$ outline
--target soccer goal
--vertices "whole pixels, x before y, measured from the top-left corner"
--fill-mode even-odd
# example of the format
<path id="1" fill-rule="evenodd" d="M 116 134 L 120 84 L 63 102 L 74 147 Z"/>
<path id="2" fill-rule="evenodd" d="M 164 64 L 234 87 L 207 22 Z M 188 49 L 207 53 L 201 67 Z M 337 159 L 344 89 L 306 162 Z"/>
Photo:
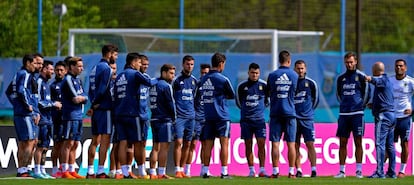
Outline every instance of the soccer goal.
<path id="1" fill-rule="evenodd" d="M 270 56 L 271 64 L 271 69 L 277 68 L 278 52 L 283 49 L 292 53 L 319 52 L 319 41 L 324 32 L 312 31 L 287 31 L 268 29 L 69 29 L 69 50 L 68 54 L 71 56 L 84 54 L 99 53 L 103 44 L 112 43 L 118 45 L 122 52 L 139 52 L 157 54 L 162 55 L 169 54 L 182 56 L 184 54 L 210 54 L 216 52 L 220 52 L 228 54 L 238 54 L 242 55 L 251 54 L 266 54 Z"/>

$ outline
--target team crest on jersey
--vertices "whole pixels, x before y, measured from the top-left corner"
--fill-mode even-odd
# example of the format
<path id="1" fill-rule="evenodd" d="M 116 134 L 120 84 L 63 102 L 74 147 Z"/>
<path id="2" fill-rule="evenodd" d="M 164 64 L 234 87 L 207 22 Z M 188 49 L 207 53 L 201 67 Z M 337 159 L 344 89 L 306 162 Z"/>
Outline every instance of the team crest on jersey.
<path id="1" fill-rule="evenodd" d="M 259 85 L 259 90 L 263 90 L 263 86 L 261 85 Z"/>
<path id="2" fill-rule="evenodd" d="M 180 81 L 180 85 L 183 85 L 185 83 L 182 81 Z"/>
<path id="3" fill-rule="evenodd" d="M 408 83 L 404 83 L 405 88 L 407 85 L 408 87 Z"/>
<path id="4" fill-rule="evenodd" d="M 309 87 L 309 83 L 307 82 L 303 85 L 305 85 L 305 87 Z"/>
<path id="5" fill-rule="evenodd" d="M 193 79 L 192 81 L 192 85 L 194 86 L 195 85 L 195 81 Z"/>
<path id="6" fill-rule="evenodd" d="M 357 75 L 355 78 L 355 81 L 359 81 L 359 77 Z"/>
<path id="7" fill-rule="evenodd" d="M 342 80 L 343 82 L 346 81 L 346 78 L 343 78 Z"/>
<path id="8" fill-rule="evenodd" d="M 248 87 L 245 87 L 244 90 L 248 90 Z"/>

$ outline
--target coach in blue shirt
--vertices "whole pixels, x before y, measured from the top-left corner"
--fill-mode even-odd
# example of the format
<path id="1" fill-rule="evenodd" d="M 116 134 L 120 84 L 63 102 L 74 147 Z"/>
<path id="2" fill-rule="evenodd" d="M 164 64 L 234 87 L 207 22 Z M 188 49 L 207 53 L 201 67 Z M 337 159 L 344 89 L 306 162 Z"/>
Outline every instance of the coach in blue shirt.
<path id="1" fill-rule="evenodd" d="M 394 102 L 393 89 L 389 79 L 385 73 L 384 75 L 385 68 L 383 62 L 376 62 L 372 67 L 373 77 L 367 76 L 366 80 L 371 83 L 375 86 L 374 93 L 372 103 L 372 112 L 375 118 L 375 139 L 377 168 L 375 172 L 367 178 L 396 178 L 395 167 L 396 161 L 394 143 L 394 131 L 396 124 L 396 120 L 394 108 Z M 385 176 L 384 169 L 385 151 L 389 159 L 388 171 Z"/>

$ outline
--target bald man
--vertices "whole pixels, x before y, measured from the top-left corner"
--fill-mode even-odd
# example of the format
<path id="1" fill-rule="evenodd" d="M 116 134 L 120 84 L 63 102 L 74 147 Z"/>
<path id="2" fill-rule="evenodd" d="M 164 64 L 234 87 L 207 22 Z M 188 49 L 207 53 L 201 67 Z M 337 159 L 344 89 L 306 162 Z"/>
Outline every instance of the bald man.
<path id="1" fill-rule="evenodd" d="M 367 178 L 396 178 L 395 167 L 395 151 L 393 139 L 394 139 L 394 131 L 396 123 L 395 120 L 394 103 L 394 99 L 393 95 L 392 86 L 386 74 L 384 74 L 384 64 L 381 62 L 376 62 L 372 67 L 373 77 L 367 76 L 366 79 L 369 82 L 374 85 L 374 95 L 372 101 L 372 113 L 375 119 L 375 132 L 376 154 L 377 167 L 375 172 Z M 384 174 L 384 167 L 385 151 L 389 157 L 389 162 L 388 171 Z"/>

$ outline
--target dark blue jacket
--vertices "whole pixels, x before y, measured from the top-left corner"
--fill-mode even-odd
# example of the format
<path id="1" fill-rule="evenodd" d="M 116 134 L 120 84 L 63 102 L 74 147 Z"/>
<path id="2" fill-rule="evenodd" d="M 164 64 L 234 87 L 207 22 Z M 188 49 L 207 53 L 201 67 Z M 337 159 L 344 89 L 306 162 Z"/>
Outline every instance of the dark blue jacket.
<path id="1" fill-rule="evenodd" d="M 241 120 L 264 120 L 264 111 L 267 106 L 269 106 L 269 98 L 267 88 L 267 82 L 261 79 L 257 81 L 252 81 L 248 79 L 241 82 L 238 85 L 236 93 L 236 104 L 241 110 Z"/>
<path id="2" fill-rule="evenodd" d="M 63 80 L 61 88 L 62 88 L 62 120 L 66 121 L 69 120 L 82 120 L 83 118 L 84 105 L 88 99 L 85 92 L 84 91 L 81 80 L 75 76 L 69 73 L 68 73 Z M 72 101 L 72 99 L 77 96 L 84 96 L 86 99 L 86 101 L 77 104 Z"/>
<path id="3" fill-rule="evenodd" d="M 162 122 L 175 121 L 176 117 L 176 110 L 172 87 L 168 82 L 163 79 L 159 78 L 158 83 L 154 86 L 150 88 L 150 108 L 152 113 L 151 117 L 151 121 Z"/>
<path id="4" fill-rule="evenodd" d="M 337 78 L 337 97 L 340 104 L 340 115 L 347 115 L 362 114 L 365 107 L 369 100 L 370 88 L 368 84 L 365 80 L 366 75 L 362 72 L 358 70 L 348 70 Z"/>
<path id="5" fill-rule="evenodd" d="M 302 119 L 313 119 L 314 114 L 314 110 L 317 106 L 319 102 L 319 94 L 317 85 L 315 81 L 307 77 L 303 78 L 299 78 L 295 97 L 295 106 L 297 117 L 297 118 Z"/>
<path id="6" fill-rule="evenodd" d="M 105 110 L 110 110 L 112 107 L 112 101 L 110 89 L 110 85 L 112 74 L 112 70 L 108 63 L 109 62 L 104 59 L 100 59 L 102 60 L 95 66 L 92 69 L 89 76 L 89 90 L 88 94 L 92 105 L 90 106 L 92 107 L 97 104 L 100 106 L 96 109 Z"/>

